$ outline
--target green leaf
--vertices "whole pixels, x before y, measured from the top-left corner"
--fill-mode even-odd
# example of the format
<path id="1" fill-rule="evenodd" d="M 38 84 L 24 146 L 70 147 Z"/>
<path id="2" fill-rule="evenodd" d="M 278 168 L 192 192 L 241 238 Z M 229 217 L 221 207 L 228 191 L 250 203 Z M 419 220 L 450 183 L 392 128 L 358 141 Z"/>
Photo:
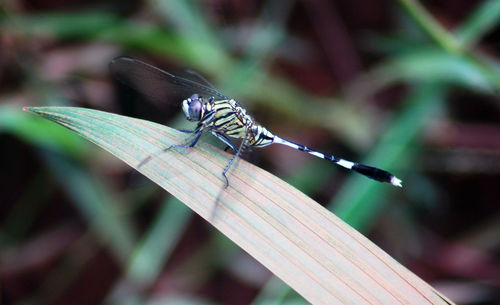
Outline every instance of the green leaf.
<path id="1" fill-rule="evenodd" d="M 477 42 L 481 37 L 483 35 L 494 28 L 500 21 L 500 1 L 496 0 L 489 0 L 479 4 L 476 9 L 456 32 L 459 39 L 463 45 L 470 46 Z"/>
<path id="2" fill-rule="evenodd" d="M 135 250 L 130 261 L 127 273 L 127 278 L 136 284 L 145 287 L 151 284 L 156 278 L 161 270 L 161 268 L 173 250 L 186 227 L 189 219 L 192 214 L 189 210 L 173 197 L 169 197 L 169 199 L 163 203 L 161 208 L 154 222 L 145 234 L 140 243 Z"/>
<path id="3" fill-rule="evenodd" d="M 412 160 L 412 152 L 420 134 L 429 123 L 437 114 L 444 101 L 443 97 L 444 93 L 441 87 L 433 85 L 422 85 L 415 88 L 405 102 L 403 108 L 394 121 L 388 128 L 378 145 L 371 149 L 371 155 L 362 163 L 371 164 L 376 164 L 384 168 L 391 168 L 392 164 L 402 162 L 396 160 Z M 388 189 L 372 183 L 358 176 L 352 175 L 331 203 L 330 206 L 337 215 L 352 226 L 361 231 L 366 231 L 373 225 L 374 220 L 387 205 L 383 199 L 387 197 Z M 406 185 L 410 184 L 402 174 Z M 415 166 L 411 167 L 415 170 Z"/>
<path id="4" fill-rule="evenodd" d="M 43 155 L 47 163 L 51 168 L 53 173 L 65 188 L 69 196 L 71 196 L 80 212 L 89 223 L 90 228 L 100 238 L 102 243 L 108 247 L 121 264 L 125 264 L 128 257 L 133 251 L 136 238 L 136 233 L 133 226 L 125 215 L 120 213 L 119 202 L 107 188 L 103 182 L 96 179 L 78 163 L 64 156 L 45 152 Z"/>
<path id="5" fill-rule="evenodd" d="M 457 54 L 461 53 L 460 44 L 456 38 L 452 35 L 440 24 L 436 21 L 433 17 L 418 1 L 414 0 L 399 0 L 400 5 L 406 10 L 411 17 L 438 45 L 449 53 L 453 54 Z"/>
<path id="6" fill-rule="evenodd" d="M 98 181 L 85 170 L 81 166 L 77 160 L 83 156 L 92 153 L 90 144 L 82 139 L 74 136 L 70 131 L 61 128 L 50 122 L 37 117 L 27 115 L 17 107 L 8 104 L 0 106 L 0 132 L 8 132 L 40 148 L 39 153 L 52 173 L 65 188 L 67 195 L 71 197 L 76 206 L 88 221 L 90 227 L 121 263 L 126 262 L 128 257 L 132 252 L 136 234 L 133 227 L 119 211 L 117 200 L 102 181 Z M 24 228 L 29 225 L 39 207 L 33 204 L 39 200 L 33 200 L 29 196 L 14 207 L 10 215 L 18 222 L 21 214 Z M 50 188 L 46 181 L 27 184 L 28 189 L 34 185 L 43 184 L 42 192 L 37 192 L 38 197 L 43 197 Z M 2 229 L 8 230 L 16 227 L 16 222 L 11 220 Z M 19 225 L 16 229 L 24 230 Z M 29 191 L 24 194 L 31 194 Z"/>
<path id="7" fill-rule="evenodd" d="M 405 79 L 409 82 L 414 83 L 418 82 L 443 84 L 446 85 L 451 84 L 471 89 L 480 92 L 491 94 L 495 92 L 495 87 L 496 83 L 485 73 L 484 69 L 473 60 L 465 56 L 448 53 L 438 49 L 421 49 L 414 52 L 402 55 L 380 66 L 376 72 L 381 78 L 391 80 Z"/>
<path id="8" fill-rule="evenodd" d="M 221 172 L 231 156 L 205 143 L 199 143 L 195 148 L 173 150 L 156 156 L 138 169 L 137 165 L 145 158 L 173 144 L 184 143 L 186 135 L 171 128 L 150 122 L 88 109 L 67 107 L 34 107 L 27 110 L 63 125 L 107 150 L 133 167 L 172 194 L 205 219 L 284 281 L 310 302 L 316 304 L 342 303 L 347 304 L 448 304 L 444 297 L 427 284 L 398 263 L 371 242 L 320 205 L 280 179 L 242 160 L 235 164 L 229 174 L 230 186 L 225 190 Z"/>
<path id="9" fill-rule="evenodd" d="M 11 104 L 0 105 L 0 133 L 7 132 L 17 136 L 27 142 L 44 148 L 73 156 L 81 156 L 89 153 L 89 145 L 83 139 L 73 137 L 69 131 L 59 128 L 55 125 L 36 117 L 26 115 L 18 107 Z"/>

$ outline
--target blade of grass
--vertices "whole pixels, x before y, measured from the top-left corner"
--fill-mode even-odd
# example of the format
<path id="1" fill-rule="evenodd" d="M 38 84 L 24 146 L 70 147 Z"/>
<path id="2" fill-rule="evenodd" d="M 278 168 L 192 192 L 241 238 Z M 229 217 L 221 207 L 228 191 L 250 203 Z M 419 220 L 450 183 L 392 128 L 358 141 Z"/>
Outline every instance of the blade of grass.
<path id="1" fill-rule="evenodd" d="M 12 105 L 2 105 L 0 109 L 0 132 L 8 132 L 38 147 L 41 154 L 46 161 L 51 171 L 68 192 L 68 196 L 70 196 L 89 223 L 93 231 L 111 251 L 122 264 L 126 261 L 133 248 L 135 234 L 133 228 L 126 220 L 119 216 L 118 204 L 109 191 L 102 187 L 103 183 L 96 183 L 95 178 L 90 176 L 87 172 L 79 166 L 77 160 L 85 154 L 91 153 L 91 146 L 80 138 L 76 138 L 67 130 L 62 129 L 48 121 L 32 116 L 28 116 Z M 24 215 L 23 227 L 30 224 L 29 220 L 33 217 L 38 208 L 31 203 L 30 212 Z M 18 215 L 27 207 L 25 203 L 12 210 L 12 216 Z M 43 196 L 49 188 L 46 184 L 42 191 L 37 192 L 38 197 Z M 7 227 L 19 221 L 19 217 L 15 216 L 13 221 L 6 222 Z M 29 191 L 24 194 L 31 194 Z"/>
<path id="2" fill-rule="evenodd" d="M 101 240 L 103 245 L 108 246 L 111 251 L 121 264 L 121 266 L 125 266 L 129 256 L 132 252 L 136 238 L 136 234 L 133 226 L 119 209 L 119 204 L 114 196 L 106 189 L 104 181 L 96 181 L 96 178 L 91 176 L 83 167 L 66 156 L 47 151 L 42 153 L 47 163 L 54 174 L 67 191 L 69 196 L 73 199 L 77 207 L 88 222 L 92 230 Z"/>
<path id="3" fill-rule="evenodd" d="M 429 85 L 416 87 L 406 102 L 404 108 L 395 121 L 382 138 L 378 146 L 372 150 L 370 157 L 362 161 L 371 164 L 376 164 L 384 168 L 390 168 L 395 161 L 411 158 L 411 145 L 436 111 L 441 106 L 443 99 L 443 91 L 441 87 Z M 330 205 L 334 212 L 345 221 L 359 230 L 365 230 L 370 226 L 385 204 L 388 189 L 366 181 L 353 175 L 334 199 Z"/>
<path id="4" fill-rule="evenodd" d="M 174 143 L 183 143 L 185 134 L 159 124 L 88 109 L 68 107 L 34 107 L 28 109 L 36 114 L 63 125 L 114 154 L 171 193 L 204 218 L 288 284 L 310 302 L 316 304 L 332 304 L 336 303 L 353 304 L 448 304 L 443 296 L 415 275 L 402 266 L 364 237 L 317 203 L 276 177 L 240 159 L 230 174 L 230 187 L 223 189 L 224 182 L 221 178 L 221 169 L 228 163 L 229 155 L 202 143 L 191 149 L 160 154 L 141 167 L 136 166 L 145 158 Z"/>
<path id="5" fill-rule="evenodd" d="M 164 203 L 154 222 L 134 250 L 127 265 L 128 265 L 126 276 L 115 285 L 110 294 L 106 303 L 113 304 L 131 298 L 137 300 L 141 299 L 142 292 L 153 284 L 161 271 L 163 266 L 169 257 L 186 227 L 189 219 L 192 214 L 190 210 L 179 202 L 176 198 L 170 196 Z"/>
<path id="6" fill-rule="evenodd" d="M 430 13 L 426 11 L 424 7 L 416 0 L 399 0 L 399 2 L 402 6 L 419 26 L 423 28 L 426 33 L 441 47 L 448 52 L 453 53 L 451 54 L 461 53 L 460 42 L 452 35 L 433 18 Z"/>
<path id="7" fill-rule="evenodd" d="M 476 51 L 469 50 L 463 46 L 459 39 L 439 24 L 425 9 L 417 0 L 399 0 L 399 2 L 412 18 L 436 43 L 438 45 L 447 52 L 467 57 L 472 62 L 476 65 L 478 69 L 482 71 L 484 77 L 488 78 L 493 85 L 495 86 L 497 91 L 500 90 L 500 74 L 490 64 L 487 56 Z"/>
<path id="8" fill-rule="evenodd" d="M 254 299 L 250 305 L 272 305 L 270 304 L 276 305 L 283 304 L 286 297 L 290 294 L 291 290 L 289 286 L 288 286 L 279 279 L 274 276 L 268 280 L 259 292 L 259 293 Z"/>
<path id="9" fill-rule="evenodd" d="M 6 214 L 4 222 L 0 226 L 0 249 L 11 246 L 11 244 L 16 242 L 24 237 L 26 233 L 30 231 L 37 218 L 44 209 L 46 204 L 46 199 L 54 190 L 54 185 L 47 185 L 47 176 L 45 172 L 39 173 L 30 181 L 27 181 L 25 185 L 25 191 L 21 197 L 16 202 L 8 212 L 4 207 Z M 19 221 L 21 219 L 24 221 Z"/>
<path id="10" fill-rule="evenodd" d="M 164 1 L 150 0 L 150 5 L 154 8 L 157 13 L 170 23 L 173 23 L 177 30 L 184 36 L 192 37 L 193 40 L 203 44 L 209 44 L 213 47 L 220 47 L 216 34 L 212 31 L 213 27 L 209 26 L 206 14 L 203 14 L 203 8 L 199 3 L 191 1 L 180 1 L 176 0 L 172 1 Z"/>
<path id="11" fill-rule="evenodd" d="M 494 94 L 496 91 L 495 85 L 481 67 L 476 64 L 478 63 L 466 56 L 462 56 L 445 52 L 439 49 L 431 49 L 419 48 L 421 49 L 399 56 L 395 56 L 389 61 L 382 64 L 374 71 L 376 75 L 382 79 L 391 80 L 404 80 L 410 83 L 430 83 L 441 84 L 445 86 L 451 84 L 472 90 L 487 94 Z"/>
<path id="12" fill-rule="evenodd" d="M 409 151 L 410 144 L 415 140 L 416 133 L 422 129 L 428 121 L 431 114 L 440 104 L 442 92 L 431 86 L 425 86 L 414 90 L 413 94 L 406 103 L 406 107 L 389 129 L 377 147 L 371 150 L 372 154 L 364 161 L 368 164 L 378 164 L 382 167 L 387 168 L 398 159 L 411 158 Z M 352 175 L 328 207 L 338 216 L 352 226 L 361 231 L 367 231 L 382 210 L 388 197 L 388 190 L 383 186 L 371 183 L 362 177 Z M 286 293 L 287 289 L 277 292 L 272 292 L 277 296 L 273 302 L 277 303 Z M 255 300 L 253 304 L 264 304 L 265 296 L 261 296 L 259 300 Z M 267 285 L 274 286 L 274 281 L 270 280 L 263 289 L 271 289 Z"/>
<path id="13" fill-rule="evenodd" d="M 456 31 L 456 35 L 464 47 L 468 47 L 473 45 L 486 33 L 494 27 L 500 22 L 500 1 L 496 0 L 489 0 L 479 4 L 472 14 L 468 18 Z"/>
<path id="14" fill-rule="evenodd" d="M 89 155 L 89 145 L 83 139 L 73 137 L 69 131 L 59 128 L 55 125 L 48 122 L 32 116 L 28 116 L 24 113 L 20 111 L 18 105 L 8 104 L 0 105 L 0 133 L 10 133 L 30 144 L 47 149 L 69 155 L 77 158 L 83 155 Z"/>
<path id="15" fill-rule="evenodd" d="M 132 257 L 127 274 L 129 279 L 144 286 L 151 284 L 161 270 L 162 265 L 173 250 L 174 247 L 184 231 L 191 214 L 187 208 L 174 198 L 170 197 L 168 201 L 163 203 L 162 208 L 154 223 L 148 231 L 140 244 L 135 250 Z"/>

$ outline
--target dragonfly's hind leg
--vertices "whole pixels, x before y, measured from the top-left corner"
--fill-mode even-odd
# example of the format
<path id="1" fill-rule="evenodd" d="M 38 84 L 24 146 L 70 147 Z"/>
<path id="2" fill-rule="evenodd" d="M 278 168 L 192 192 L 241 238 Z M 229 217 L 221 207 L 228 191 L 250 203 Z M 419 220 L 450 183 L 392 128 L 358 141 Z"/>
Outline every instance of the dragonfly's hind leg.
<path id="1" fill-rule="evenodd" d="M 153 155 L 150 155 L 138 164 L 138 168 L 142 166 L 148 162 L 154 157 L 158 156 L 161 153 L 163 153 L 175 148 L 190 148 L 194 147 L 200 138 L 203 132 L 202 130 L 198 131 L 180 130 L 180 131 L 188 133 L 196 133 L 196 134 L 193 140 L 187 145 L 182 145 L 178 144 L 176 145 L 172 145 L 168 147 Z"/>
<path id="2" fill-rule="evenodd" d="M 225 181 L 226 183 L 224 188 L 227 188 L 229 186 L 229 182 L 227 177 L 226 174 L 234 162 L 239 156 L 244 148 L 246 144 L 248 133 L 248 128 L 245 135 L 245 136 L 241 142 L 241 143 L 238 149 L 237 148 L 236 150 L 234 146 L 233 149 L 236 153 L 235 154 L 229 162 L 228 164 L 223 171 L 222 174 L 225 179 Z M 230 141 L 228 142 L 232 144 L 233 147 L 234 145 Z"/>

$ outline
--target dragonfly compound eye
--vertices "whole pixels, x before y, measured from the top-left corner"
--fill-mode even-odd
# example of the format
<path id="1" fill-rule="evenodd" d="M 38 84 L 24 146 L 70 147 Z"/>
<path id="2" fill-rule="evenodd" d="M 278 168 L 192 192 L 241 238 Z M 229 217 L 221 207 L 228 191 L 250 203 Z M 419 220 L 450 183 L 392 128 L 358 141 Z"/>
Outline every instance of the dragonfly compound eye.
<path id="1" fill-rule="evenodd" d="M 183 103 L 182 108 L 184 113 L 189 121 L 200 121 L 202 112 L 203 105 L 202 98 L 198 96 L 200 95 L 194 94 L 191 97 L 183 101 Z"/>

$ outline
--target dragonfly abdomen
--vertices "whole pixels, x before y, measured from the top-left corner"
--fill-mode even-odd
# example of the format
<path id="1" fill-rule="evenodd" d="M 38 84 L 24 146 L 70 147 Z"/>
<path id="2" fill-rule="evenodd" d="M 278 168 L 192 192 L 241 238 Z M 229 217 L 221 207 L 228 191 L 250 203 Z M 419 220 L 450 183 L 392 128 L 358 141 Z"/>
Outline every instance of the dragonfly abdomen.
<path id="1" fill-rule="evenodd" d="M 365 176 L 378 181 L 383 182 L 389 183 L 396 186 L 402 187 L 402 181 L 390 173 L 384 170 L 359 163 L 350 161 L 340 158 L 334 156 L 330 154 L 320 152 L 309 148 L 303 145 L 292 142 L 281 138 L 277 136 L 274 136 L 273 143 L 285 145 L 294 148 L 298 150 L 303 151 L 322 159 L 328 160 L 336 164 L 349 170 L 355 171 Z"/>
<path id="2" fill-rule="evenodd" d="M 251 133 L 251 137 L 249 139 L 249 145 L 256 147 L 264 147 L 269 145 L 273 143 L 274 141 L 275 136 L 264 127 L 260 124 L 254 123 L 252 127 L 250 129 Z"/>

